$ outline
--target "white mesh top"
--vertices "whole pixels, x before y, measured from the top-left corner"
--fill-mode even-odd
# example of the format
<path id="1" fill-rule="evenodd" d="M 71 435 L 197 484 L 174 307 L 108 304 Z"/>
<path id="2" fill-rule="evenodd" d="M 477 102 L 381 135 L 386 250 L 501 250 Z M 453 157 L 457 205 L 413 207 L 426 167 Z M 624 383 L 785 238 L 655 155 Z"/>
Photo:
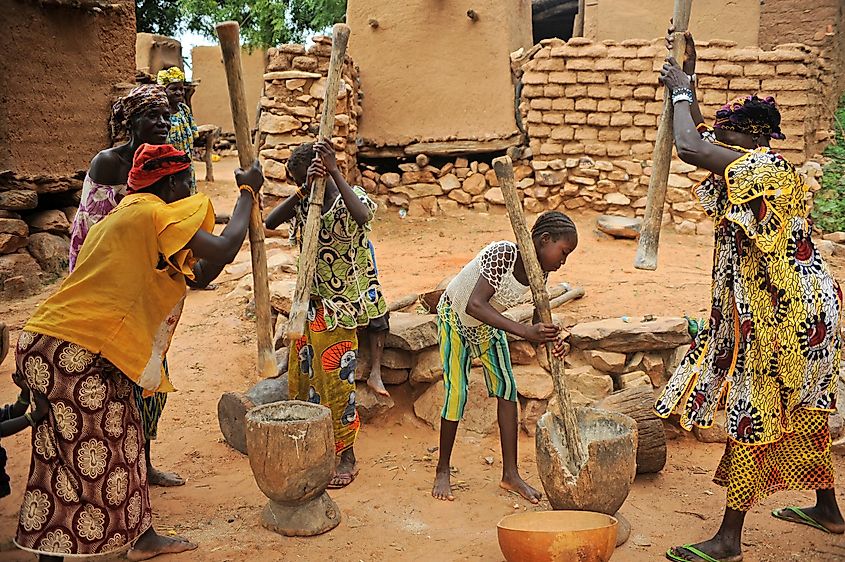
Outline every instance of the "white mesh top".
<path id="1" fill-rule="evenodd" d="M 491 331 L 495 329 L 467 314 L 466 310 L 469 299 L 480 277 L 484 277 L 495 291 L 490 301 L 491 305 L 500 312 L 517 305 L 522 297 L 530 288 L 517 281 L 512 272 L 519 252 L 516 244 L 508 241 L 498 241 L 488 245 L 454 277 L 445 290 L 438 307 L 438 312 L 442 321 L 449 321 L 455 330 L 474 343 L 482 343 L 490 339 Z M 449 305 L 455 314 L 445 314 L 444 303 Z"/>

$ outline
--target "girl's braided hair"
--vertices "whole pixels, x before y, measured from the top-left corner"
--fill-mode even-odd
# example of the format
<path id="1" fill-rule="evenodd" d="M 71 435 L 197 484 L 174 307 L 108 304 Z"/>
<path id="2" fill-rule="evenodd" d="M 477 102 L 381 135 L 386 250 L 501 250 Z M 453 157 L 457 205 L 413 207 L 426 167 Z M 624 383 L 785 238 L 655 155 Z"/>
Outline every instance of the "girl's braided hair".
<path id="1" fill-rule="evenodd" d="M 533 238 L 539 237 L 546 232 L 550 237 L 555 240 L 565 236 L 569 236 L 577 238 L 577 229 L 571 218 L 563 213 L 558 211 L 547 211 L 538 217 L 532 229 L 531 233 Z"/>

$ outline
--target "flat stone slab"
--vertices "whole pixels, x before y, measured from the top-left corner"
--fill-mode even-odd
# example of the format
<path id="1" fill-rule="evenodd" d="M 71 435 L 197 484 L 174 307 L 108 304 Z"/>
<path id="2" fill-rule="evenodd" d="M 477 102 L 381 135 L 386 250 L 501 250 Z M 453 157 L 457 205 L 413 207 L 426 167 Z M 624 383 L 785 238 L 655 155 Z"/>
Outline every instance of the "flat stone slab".
<path id="1" fill-rule="evenodd" d="M 394 406 L 394 402 L 392 398 L 380 395 L 372 391 L 364 382 L 356 384 L 356 408 L 363 422 L 367 422 L 386 413 L 390 409 Z"/>
<path id="2" fill-rule="evenodd" d="M 418 351 L 438 344 L 438 337 L 436 323 L 436 314 L 423 314 L 395 312 L 390 314 L 390 332 L 386 338 L 385 347 L 400 349 L 408 351 Z"/>
<path id="3" fill-rule="evenodd" d="M 679 346 L 691 343 L 687 320 L 683 318 L 667 317 L 657 317 L 650 320 L 631 318 L 627 322 L 622 318 L 615 318 L 579 324 L 575 325 L 570 331 L 570 341 L 574 349 L 598 349 L 606 351 L 625 353 L 641 351 L 654 351 L 675 349 Z"/>
<path id="4" fill-rule="evenodd" d="M 608 215 L 603 215 L 597 218 L 597 229 L 615 238 L 632 239 L 636 239 L 639 235 L 642 223 L 642 219 Z"/>

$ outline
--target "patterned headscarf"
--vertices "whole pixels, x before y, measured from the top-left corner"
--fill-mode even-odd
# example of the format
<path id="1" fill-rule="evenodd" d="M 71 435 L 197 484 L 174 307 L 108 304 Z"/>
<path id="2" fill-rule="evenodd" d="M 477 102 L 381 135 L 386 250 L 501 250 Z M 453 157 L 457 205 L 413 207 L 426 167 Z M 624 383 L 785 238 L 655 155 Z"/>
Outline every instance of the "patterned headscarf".
<path id="1" fill-rule="evenodd" d="M 172 83 L 183 82 L 185 81 L 185 75 L 183 71 L 175 66 L 164 70 L 160 70 L 157 74 L 157 84 L 164 86 Z"/>
<path id="2" fill-rule="evenodd" d="M 121 98 L 113 105 L 110 125 L 113 138 L 119 138 L 125 133 L 130 132 L 132 118 L 156 106 L 170 107 L 169 101 L 163 87 L 158 85 L 144 84 L 134 88 L 126 96 Z"/>
<path id="3" fill-rule="evenodd" d="M 144 143 L 138 148 L 134 156 L 133 165 L 129 173 L 127 185 L 127 191 L 131 193 L 144 189 L 154 184 L 163 178 L 188 169 L 191 165 L 191 158 L 185 153 L 168 144 L 160 145 L 152 145 Z"/>
<path id="4" fill-rule="evenodd" d="M 770 96 L 763 99 L 755 95 L 736 98 L 717 111 L 714 128 L 748 134 L 753 136 L 764 135 L 774 139 L 782 140 L 786 138 L 780 129 L 781 117 L 774 98 Z"/>

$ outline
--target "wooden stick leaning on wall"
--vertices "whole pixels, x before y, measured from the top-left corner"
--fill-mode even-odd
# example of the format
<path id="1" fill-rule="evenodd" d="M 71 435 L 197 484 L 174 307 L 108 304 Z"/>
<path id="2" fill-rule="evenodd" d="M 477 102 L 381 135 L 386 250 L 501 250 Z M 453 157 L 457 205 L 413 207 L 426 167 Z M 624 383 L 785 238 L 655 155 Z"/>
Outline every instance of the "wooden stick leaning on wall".
<path id="1" fill-rule="evenodd" d="M 533 241 L 525 221 L 521 203 L 515 186 L 513 166 L 510 157 L 505 156 L 493 159 L 493 167 L 498 178 L 505 203 L 530 285 L 535 307 L 542 322 L 552 324 L 552 313 L 542 271 L 534 247 Z M 562 426 L 567 447 L 578 470 L 585 465 L 587 455 L 580 438 L 575 412 L 571 402 L 564 377 L 564 363 L 552 354 L 554 342 L 545 344 L 552 371 L 552 378 L 560 409 Z"/>
<path id="2" fill-rule="evenodd" d="M 258 350 L 257 365 L 258 374 L 265 379 L 278 375 L 273 348 L 272 325 L 266 252 L 264 241 L 264 227 L 258 202 L 255 201 L 250 215 L 249 234 L 253 276 Z M 216 29 L 220 42 L 227 79 L 232 114 L 241 168 L 246 169 L 251 166 L 256 157 L 250 130 L 242 73 L 240 40 L 238 23 L 229 21 L 218 24 Z"/>
<path id="3" fill-rule="evenodd" d="M 290 318 L 287 329 L 287 339 L 291 341 L 298 340 L 303 335 L 307 318 L 307 310 L 316 269 L 318 242 L 325 188 L 327 178 L 318 178 L 312 186 L 306 223 L 303 232 L 296 287 L 291 307 Z M 345 24 L 337 24 L 333 27 L 332 38 L 332 49 L 325 90 L 323 109 L 320 123 L 318 139 L 330 139 L 333 135 L 338 94 L 347 45 L 351 29 Z"/>
<path id="4" fill-rule="evenodd" d="M 658 248 L 673 147 L 673 107 L 671 99 L 671 93 L 667 91 L 664 97 L 664 106 L 659 123 L 652 159 L 653 162 L 644 217 L 634 265 L 637 269 L 652 270 L 657 269 Z M 685 50 L 685 32 L 688 30 L 692 0 L 675 0 L 673 22 L 676 30 L 671 54 L 680 64 Z"/>

